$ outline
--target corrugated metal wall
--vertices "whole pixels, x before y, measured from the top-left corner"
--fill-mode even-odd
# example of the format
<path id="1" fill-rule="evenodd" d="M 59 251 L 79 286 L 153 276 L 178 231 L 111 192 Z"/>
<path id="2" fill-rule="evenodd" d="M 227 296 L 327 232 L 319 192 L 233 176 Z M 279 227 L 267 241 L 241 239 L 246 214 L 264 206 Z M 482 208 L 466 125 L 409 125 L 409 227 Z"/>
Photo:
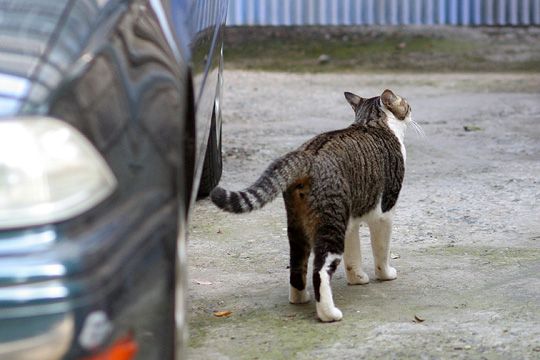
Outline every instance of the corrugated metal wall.
<path id="1" fill-rule="evenodd" d="M 540 0 L 229 0 L 228 25 L 371 25 L 375 24 L 384 25 L 406 25 L 410 24 L 427 25 L 502 25 L 506 26 L 519 25 L 540 25 Z"/>

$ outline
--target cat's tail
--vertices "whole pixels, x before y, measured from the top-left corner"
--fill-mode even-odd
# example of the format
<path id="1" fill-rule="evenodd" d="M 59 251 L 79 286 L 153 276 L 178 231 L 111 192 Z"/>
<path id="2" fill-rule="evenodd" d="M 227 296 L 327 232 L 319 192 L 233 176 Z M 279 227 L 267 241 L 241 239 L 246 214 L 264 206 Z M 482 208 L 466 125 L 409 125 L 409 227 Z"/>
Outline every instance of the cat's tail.
<path id="1" fill-rule="evenodd" d="M 255 183 L 244 190 L 238 191 L 229 191 L 217 186 L 211 193 L 210 196 L 215 205 L 228 212 L 239 213 L 249 212 L 260 208 L 274 199 L 281 193 L 287 189 L 295 180 L 308 174 L 311 163 L 309 156 L 305 152 L 296 151 L 287 154 L 271 163 Z"/>

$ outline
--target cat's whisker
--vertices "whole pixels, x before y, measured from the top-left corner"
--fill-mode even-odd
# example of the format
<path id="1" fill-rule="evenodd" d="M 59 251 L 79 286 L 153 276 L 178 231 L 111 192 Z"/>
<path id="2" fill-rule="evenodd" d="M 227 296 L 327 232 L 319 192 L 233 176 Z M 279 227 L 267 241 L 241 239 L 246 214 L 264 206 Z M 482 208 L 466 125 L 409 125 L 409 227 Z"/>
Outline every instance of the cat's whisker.
<path id="1" fill-rule="evenodd" d="M 422 137 L 426 137 L 426 134 L 424 130 L 420 125 L 421 124 L 416 123 L 417 126 L 419 131 L 420 131 Z"/>
<path id="2" fill-rule="evenodd" d="M 420 135 L 420 131 L 419 131 L 417 123 L 415 121 L 411 121 L 411 124 L 413 129 L 416 134 Z"/>
<path id="3" fill-rule="evenodd" d="M 422 128 L 416 121 L 412 120 L 411 119 L 411 124 L 416 133 L 422 138 L 424 138 L 426 136 L 424 130 Z"/>
<path id="4" fill-rule="evenodd" d="M 421 138 L 424 138 L 425 137 L 425 133 L 421 126 L 417 123 L 415 121 L 414 126 L 418 134 Z"/>

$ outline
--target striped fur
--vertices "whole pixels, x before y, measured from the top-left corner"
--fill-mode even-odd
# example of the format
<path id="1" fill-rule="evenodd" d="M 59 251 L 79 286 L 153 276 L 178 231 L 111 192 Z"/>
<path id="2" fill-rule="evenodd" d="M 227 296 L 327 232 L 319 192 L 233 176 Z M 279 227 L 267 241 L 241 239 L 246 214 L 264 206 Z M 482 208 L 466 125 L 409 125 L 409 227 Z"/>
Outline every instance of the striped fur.
<path id="1" fill-rule="evenodd" d="M 241 191 L 229 191 L 219 187 L 213 190 L 211 194 L 211 200 L 220 208 L 226 211 L 237 213 L 244 213 L 259 209 L 285 191 L 292 182 L 308 173 L 311 165 L 311 159 L 309 155 L 301 152 L 291 152 L 273 162 L 253 185 Z"/>
<path id="2" fill-rule="evenodd" d="M 370 228 L 376 275 L 382 280 L 394 280 L 397 275 L 396 270 L 389 265 L 389 245 L 393 212 L 403 182 L 405 167 L 405 150 L 403 139 L 406 126 L 411 120 L 409 103 L 388 89 L 381 96 L 365 99 L 351 93 L 344 94 L 355 113 L 355 122 L 347 128 L 321 134 L 306 142 L 296 150 L 274 161 L 254 184 L 242 191 L 229 191 L 218 187 L 211 194 L 212 201 L 219 207 L 227 211 L 237 213 L 247 212 L 261 208 L 282 192 L 287 213 L 288 233 L 290 248 L 290 303 L 303 303 L 310 300 L 306 288 L 306 276 L 309 256 L 312 250 L 315 256 L 313 263 L 313 283 L 318 316 L 323 321 L 339 321 L 343 314 L 334 306 L 330 285 L 332 275 L 343 257 L 347 271 L 347 278 L 350 284 L 365 284 L 370 280 L 361 267 L 360 245 L 357 232 L 359 222 L 366 222 Z"/>

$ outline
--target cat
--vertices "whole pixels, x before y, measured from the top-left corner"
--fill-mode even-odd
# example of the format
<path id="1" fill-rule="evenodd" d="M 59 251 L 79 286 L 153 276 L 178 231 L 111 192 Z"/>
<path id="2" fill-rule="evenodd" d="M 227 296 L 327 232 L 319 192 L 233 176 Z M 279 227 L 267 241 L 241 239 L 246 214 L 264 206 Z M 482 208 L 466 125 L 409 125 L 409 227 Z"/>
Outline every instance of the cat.
<path id="1" fill-rule="evenodd" d="M 334 305 L 330 284 L 331 277 L 342 259 L 344 260 L 348 284 L 367 284 L 370 278 L 362 269 L 359 234 L 359 226 L 363 221 L 369 226 L 376 276 L 379 280 L 394 280 L 397 276 L 396 269 L 389 265 L 389 248 L 393 215 L 404 177 L 406 153 L 404 142 L 404 135 L 408 124 L 412 123 L 411 108 L 406 100 L 387 89 L 379 97 L 363 98 L 347 91 L 344 96 L 355 112 L 355 122 L 347 128 L 318 135 L 291 152 L 272 162 L 255 183 L 242 191 L 229 191 L 217 186 L 211 193 L 211 200 L 221 209 L 235 213 L 244 213 L 260 208 L 282 193 L 286 209 L 290 250 L 290 280 L 289 301 L 294 304 L 310 302 L 310 296 L 305 286 L 309 254 L 314 252 L 313 274 L 312 278 L 318 318 L 323 322 L 340 321 L 343 313 Z"/>

